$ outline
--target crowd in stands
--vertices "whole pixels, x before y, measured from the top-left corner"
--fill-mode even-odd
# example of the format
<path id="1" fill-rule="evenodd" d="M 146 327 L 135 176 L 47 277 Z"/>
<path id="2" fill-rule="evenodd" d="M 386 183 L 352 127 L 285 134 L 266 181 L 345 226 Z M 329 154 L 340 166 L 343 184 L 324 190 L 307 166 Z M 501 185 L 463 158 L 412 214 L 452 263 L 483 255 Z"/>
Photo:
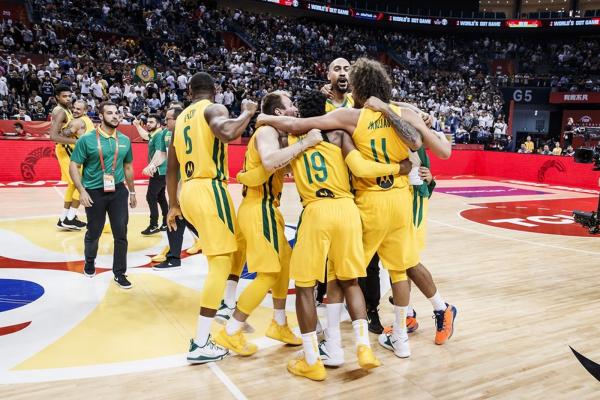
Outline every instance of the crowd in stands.
<path id="1" fill-rule="evenodd" d="M 454 134 L 458 143 L 480 143 L 497 150 L 506 150 L 510 141 L 505 120 L 505 108 L 499 88 L 506 85 L 524 85 L 547 86 L 564 91 L 600 91 L 600 74 L 599 42 L 591 39 L 541 40 L 474 36 L 470 38 L 386 31 L 320 21 L 252 13 L 235 9 L 217 10 L 191 0 L 107 0 L 103 1 L 31 0 L 36 21 L 30 25 L 5 19 L 0 26 L 0 119 L 45 120 L 56 103 L 53 97 L 54 86 L 64 83 L 72 87 L 74 98 L 87 99 L 90 117 L 97 117 L 96 107 L 104 98 L 118 102 L 126 124 L 142 114 L 161 112 L 173 101 L 189 102 L 187 83 L 194 71 L 205 70 L 212 74 L 218 84 L 216 101 L 225 104 L 234 115 L 239 111 L 242 100 L 248 98 L 259 101 L 269 90 L 286 89 L 296 96 L 301 90 L 319 88 L 326 82 L 327 63 L 336 55 L 352 60 L 364 55 L 375 58 L 386 52 L 397 62 L 390 70 L 394 81 L 393 98 L 413 103 L 436 117 L 436 129 Z M 489 72 L 488 61 L 495 58 L 516 60 L 520 73 L 512 76 Z M 132 78 L 134 67 L 143 63 L 156 69 L 156 80 L 145 84 Z M 235 49 L 227 49 L 221 35 L 223 31 L 236 32 L 248 45 Z M 45 62 L 34 64 L 31 60 L 34 54 Z"/>

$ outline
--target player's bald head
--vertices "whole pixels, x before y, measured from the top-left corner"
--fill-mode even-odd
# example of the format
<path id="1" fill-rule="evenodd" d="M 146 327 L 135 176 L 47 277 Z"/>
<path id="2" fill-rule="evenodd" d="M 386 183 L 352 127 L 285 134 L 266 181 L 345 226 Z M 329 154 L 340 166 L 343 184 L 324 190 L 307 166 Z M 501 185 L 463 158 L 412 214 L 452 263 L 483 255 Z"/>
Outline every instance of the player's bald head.
<path id="1" fill-rule="evenodd" d="M 348 60 L 340 57 L 333 60 L 329 65 L 329 71 L 333 71 L 333 70 L 336 66 L 339 67 L 343 68 L 346 66 L 350 66 L 350 64 Z"/>

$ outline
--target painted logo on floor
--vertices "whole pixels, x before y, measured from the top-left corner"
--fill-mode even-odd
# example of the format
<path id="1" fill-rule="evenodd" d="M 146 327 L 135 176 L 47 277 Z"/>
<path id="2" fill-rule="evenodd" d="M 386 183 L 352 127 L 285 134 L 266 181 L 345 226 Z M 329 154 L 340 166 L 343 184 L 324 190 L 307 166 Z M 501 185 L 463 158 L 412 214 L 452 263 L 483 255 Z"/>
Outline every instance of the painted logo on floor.
<path id="1" fill-rule="evenodd" d="M 597 197 L 589 198 L 545 200 L 520 201 L 516 202 L 500 202 L 477 204 L 475 208 L 462 211 L 460 215 L 469 220 L 491 226 L 506 229 L 537 233 L 571 236 L 591 236 L 586 229 L 575 223 L 572 214 L 574 210 L 594 210 L 597 206 Z"/>
<path id="2" fill-rule="evenodd" d="M 534 190 L 517 188 L 506 186 L 470 186 L 468 187 L 438 188 L 435 188 L 437 192 L 470 198 L 487 197 L 514 196 L 533 195 L 548 194 L 545 192 Z"/>
<path id="3" fill-rule="evenodd" d="M 114 284 L 111 270 L 113 247 L 110 233 L 101 236 L 97 261 L 97 275 L 90 279 L 83 275 L 83 239 L 85 232 L 60 232 L 55 229 L 55 217 L 37 217 L 0 221 L 0 240 L 3 244 L 0 254 L 0 373 L 0 383 L 38 382 L 110 375 L 186 365 L 185 356 L 190 339 L 195 333 L 200 294 L 208 268 L 205 256 L 198 254 L 182 258 L 182 269 L 175 271 L 152 271 L 150 257 L 160 252 L 167 243 L 165 234 L 143 237 L 139 233 L 147 224 L 147 215 L 131 214 L 129 225 L 128 275 L 134 287 L 126 292 Z M 272 318 L 271 299 L 267 298 L 249 319 L 256 332 L 247 336 L 262 348 L 274 344 L 263 336 Z M 193 237 L 187 232 L 184 238 L 184 249 L 193 245 Z M 293 240 L 295 228 L 286 226 L 286 237 Z M 242 278 L 238 293 L 251 281 Z M 288 311 L 290 322 L 295 322 L 295 313 Z M 213 333 L 217 333 L 220 325 L 214 324 Z"/>

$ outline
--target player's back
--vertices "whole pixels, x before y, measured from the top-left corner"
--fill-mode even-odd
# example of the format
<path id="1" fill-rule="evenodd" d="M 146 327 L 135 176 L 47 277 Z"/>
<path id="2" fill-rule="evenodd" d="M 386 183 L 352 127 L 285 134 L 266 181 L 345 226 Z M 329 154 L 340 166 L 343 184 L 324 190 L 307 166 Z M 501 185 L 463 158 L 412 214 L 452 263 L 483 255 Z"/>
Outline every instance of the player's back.
<path id="1" fill-rule="evenodd" d="M 353 198 L 351 190 L 349 173 L 341 149 L 338 145 L 329 142 L 327 134 L 323 134 L 324 140 L 320 143 L 313 147 L 308 149 L 292 161 L 291 164 L 297 189 L 299 193 L 303 206 L 322 199 Z M 290 145 L 301 139 L 299 137 L 289 136 L 288 140 Z"/>
<path id="2" fill-rule="evenodd" d="M 228 162 L 227 145 L 220 141 L 213 133 L 204 115 L 206 108 L 213 104 L 210 100 L 199 100 L 188 107 L 177 117 L 173 142 L 179 163 L 181 175 L 184 182 L 194 179 L 212 179 L 227 182 L 228 178 Z"/>
<path id="3" fill-rule="evenodd" d="M 352 138 L 356 147 L 365 158 L 378 162 L 393 163 L 399 163 L 408 157 L 409 149 L 401 140 L 396 133 L 390 121 L 381 113 L 368 109 L 362 108 L 356 128 L 352 135 Z M 404 175 L 390 175 L 388 176 L 373 178 L 363 178 L 353 177 L 353 186 L 356 191 L 375 191 L 388 190 L 394 188 L 408 188 L 408 178 Z M 401 115 L 401 109 L 393 105 L 389 106 L 399 115 Z"/>

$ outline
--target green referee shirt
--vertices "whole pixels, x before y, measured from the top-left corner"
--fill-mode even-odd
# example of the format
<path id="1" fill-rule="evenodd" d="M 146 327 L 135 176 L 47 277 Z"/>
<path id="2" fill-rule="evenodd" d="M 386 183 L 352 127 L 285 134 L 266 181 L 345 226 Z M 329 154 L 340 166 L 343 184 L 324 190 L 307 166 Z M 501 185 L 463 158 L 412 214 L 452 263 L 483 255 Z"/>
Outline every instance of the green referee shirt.
<path id="1" fill-rule="evenodd" d="M 87 189 L 102 189 L 104 186 L 103 173 L 99 156 L 98 145 L 96 134 L 97 130 L 95 129 L 86 133 L 77 140 L 76 144 L 71 156 L 71 160 L 83 166 L 82 184 Z M 98 130 L 105 168 L 105 173 L 114 174 L 115 184 L 122 183 L 125 179 L 124 168 L 123 163 L 131 163 L 133 159 L 131 142 L 127 136 L 117 131 L 112 135 L 108 135 L 101 130 Z M 117 157 L 116 168 L 113 167 L 117 135 L 119 148 Z"/>
<path id="2" fill-rule="evenodd" d="M 167 146 L 166 135 L 167 129 L 157 129 L 151 136 L 149 140 L 148 151 L 148 162 L 151 161 L 156 151 L 167 152 Z M 165 160 L 157 169 L 159 175 L 166 175 L 167 163 Z"/>

